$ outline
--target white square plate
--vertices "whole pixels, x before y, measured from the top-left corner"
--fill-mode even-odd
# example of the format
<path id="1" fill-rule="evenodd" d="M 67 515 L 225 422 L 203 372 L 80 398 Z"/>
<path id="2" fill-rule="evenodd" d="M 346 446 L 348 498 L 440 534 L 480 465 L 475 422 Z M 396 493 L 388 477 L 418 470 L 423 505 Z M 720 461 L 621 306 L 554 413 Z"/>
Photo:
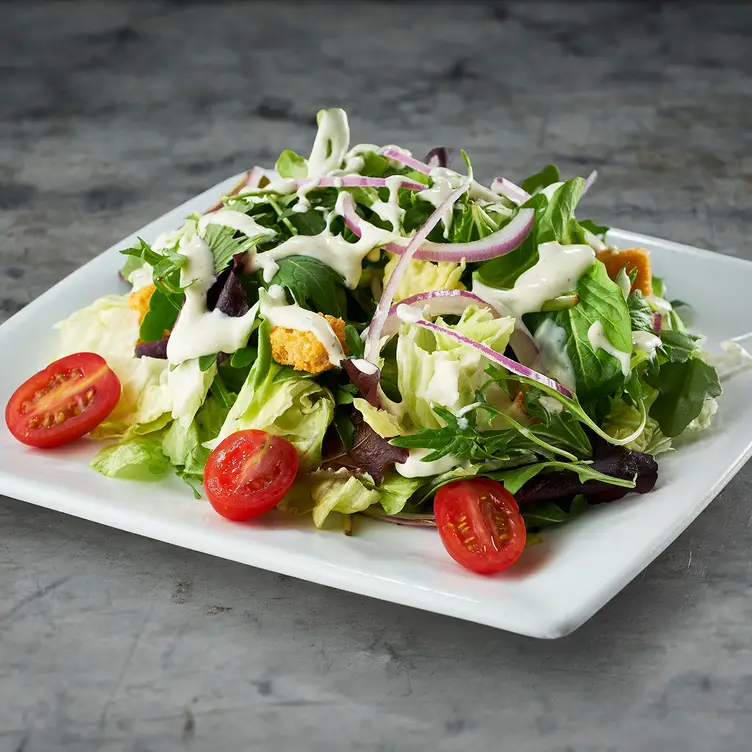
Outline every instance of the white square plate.
<path id="1" fill-rule="evenodd" d="M 240 524 L 224 521 L 203 501 L 196 501 L 185 484 L 174 478 L 148 486 L 105 478 L 86 466 L 98 447 L 86 442 L 47 453 L 31 450 L 14 441 L 5 428 L 0 428 L 0 492 L 39 505 L 166 542 L 338 588 L 537 637 L 550 638 L 566 635 L 588 619 L 671 543 L 709 503 L 752 454 L 752 373 L 744 372 L 726 383 L 715 427 L 698 442 L 660 459 L 659 481 L 654 492 L 601 506 L 566 527 L 546 534 L 544 543 L 526 550 L 518 564 L 503 575 L 482 578 L 460 569 L 447 555 L 435 531 L 394 526 L 364 519 L 356 521 L 356 534 L 349 538 L 336 531 L 316 531 L 310 522 L 272 513 L 254 523 Z M 0 404 L 4 404 L 17 385 L 48 363 L 56 349 L 53 324 L 100 296 L 126 289 L 116 276 L 124 258 L 117 251 L 131 244 L 138 234 L 150 243 L 162 231 L 175 229 L 189 212 L 206 210 L 239 179 L 237 175 L 166 214 L 73 273 L 0 327 L 0 352 L 4 358 L 0 381 Z M 620 247 L 639 245 L 651 250 L 655 272 L 667 279 L 671 296 L 693 302 L 695 327 L 714 342 L 743 334 L 752 319 L 752 263 L 616 229 L 608 239 Z"/>

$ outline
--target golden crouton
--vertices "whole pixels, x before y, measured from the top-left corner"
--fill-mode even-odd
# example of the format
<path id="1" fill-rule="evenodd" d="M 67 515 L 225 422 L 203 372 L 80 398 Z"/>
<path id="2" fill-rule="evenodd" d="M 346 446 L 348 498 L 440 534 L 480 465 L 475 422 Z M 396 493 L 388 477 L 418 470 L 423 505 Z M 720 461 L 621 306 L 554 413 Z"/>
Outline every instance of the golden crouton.
<path id="1" fill-rule="evenodd" d="M 636 269 L 636 277 L 631 289 L 638 289 L 646 296 L 652 295 L 652 276 L 649 252 L 642 248 L 637 247 L 629 249 L 617 250 L 606 249 L 597 253 L 597 258 L 603 262 L 610 278 L 615 280 L 619 272 L 626 266 L 628 272 Z"/>
<path id="2" fill-rule="evenodd" d="M 317 374 L 332 368 L 327 351 L 313 332 L 280 327 L 274 327 L 271 333 L 270 338 L 273 359 L 278 363 L 284 365 L 291 365 L 296 370 Z M 345 322 L 341 319 L 318 313 L 323 316 L 329 324 L 345 350 L 344 339 Z"/>
<path id="3" fill-rule="evenodd" d="M 143 321 L 144 317 L 149 310 L 150 302 L 152 295 L 156 289 L 155 284 L 149 284 L 130 293 L 128 297 L 128 306 L 139 314 L 139 326 Z"/>

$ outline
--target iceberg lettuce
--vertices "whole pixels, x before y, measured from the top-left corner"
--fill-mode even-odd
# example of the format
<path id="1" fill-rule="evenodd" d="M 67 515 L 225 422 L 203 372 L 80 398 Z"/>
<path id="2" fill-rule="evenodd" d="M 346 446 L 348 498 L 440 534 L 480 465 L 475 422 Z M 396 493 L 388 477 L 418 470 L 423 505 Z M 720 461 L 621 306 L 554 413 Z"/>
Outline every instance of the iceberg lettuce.
<path id="1" fill-rule="evenodd" d="M 419 261 L 413 259 L 407 267 L 398 285 L 394 298 L 394 303 L 419 293 L 437 290 L 443 290 L 466 289 L 460 280 L 465 268 L 465 263 Z M 399 262 L 400 256 L 396 254 L 390 254 L 390 260 L 384 268 L 384 277 L 383 281 L 384 286 Z"/>

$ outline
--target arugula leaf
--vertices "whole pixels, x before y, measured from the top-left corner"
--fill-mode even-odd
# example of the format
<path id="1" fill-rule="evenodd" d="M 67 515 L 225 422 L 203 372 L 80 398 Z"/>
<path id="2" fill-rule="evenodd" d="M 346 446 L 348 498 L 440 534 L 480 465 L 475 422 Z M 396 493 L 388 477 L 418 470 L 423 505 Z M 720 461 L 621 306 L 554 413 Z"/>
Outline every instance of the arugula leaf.
<path id="1" fill-rule="evenodd" d="M 578 220 L 580 227 L 590 232 L 597 237 L 603 240 L 610 229 L 608 226 L 600 225 L 588 219 Z"/>
<path id="2" fill-rule="evenodd" d="M 170 331 L 174 327 L 180 308 L 180 302 L 183 296 L 170 293 L 166 294 L 157 288 L 152 294 L 149 303 L 149 308 L 140 326 L 139 337 L 144 342 L 154 342 L 162 339 L 166 330 Z"/>
<path id="3" fill-rule="evenodd" d="M 522 189 L 531 194 L 536 194 L 549 185 L 560 180 L 560 174 L 557 166 L 549 163 L 538 172 L 525 178 L 521 185 Z"/>
<path id="4" fill-rule="evenodd" d="M 636 289 L 627 297 L 627 303 L 631 324 L 632 331 L 643 331 L 653 333 L 653 319 L 651 309 L 640 290 Z"/>
<path id="5" fill-rule="evenodd" d="M 700 413 L 706 399 L 719 396 L 722 392 L 716 369 L 694 356 L 683 361 L 669 362 L 661 366 L 657 376 L 649 375 L 645 378 L 659 393 L 650 410 L 650 416 L 655 419 L 664 435 L 674 437 L 682 433 L 687 427 Z"/>
<path id="6" fill-rule="evenodd" d="M 541 217 L 537 229 L 537 244 L 553 241 L 558 241 L 564 244 L 571 244 L 585 242 L 582 232 L 574 217 L 574 211 L 580 199 L 585 183 L 584 179 L 578 177 L 565 182 L 553 195 Z"/>
<path id="7" fill-rule="evenodd" d="M 278 284 L 288 289 L 297 304 L 307 309 L 345 319 L 347 311 L 347 300 L 342 278 L 335 270 L 316 259 L 304 256 L 291 256 L 278 260 L 279 269 L 270 284 Z"/>
<path id="8" fill-rule="evenodd" d="M 308 176 L 308 169 L 307 160 L 293 151 L 288 149 L 281 152 L 275 164 L 275 170 L 281 177 L 287 179 L 304 178 Z"/>
<path id="9" fill-rule="evenodd" d="M 215 264 L 215 272 L 220 274 L 232 261 L 234 256 L 251 250 L 255 247 L 262 238 L 250 238 L 232 228 L 214 224 L 209 224 L 206 229 L 203 238 L 212 250 Z"/>
<path id="10" fill-rule="evenodd" d="M 610 279 L 602 262 L 597 261 L 580 279 L 577 285 L 579 301 L 574 307 L 546 315 L 554 317 L 554 321 L 565 330 L 567 338 L 567 352 L 574 368 L 578 395 L 587 402 L 599 397 L 611 395 L 624 381 L 621 365 L 617 359 L 602 349 L 594 350 L 588 335 L 591 326 L 596 322 L 601 322 L 606 336 L 613 347 L 622 352 L 630 353 L 632 349 L 631 338 L 631 321 L 627 304 L 618 285 Z"/>
<path id="11" fill-rule="evenodd" d="M 634 488 L 636 484 L 633 479 L 626 479 L 607 475 L 595 469 L 592 463 L 582 462 L 564 462 L 553 460 L 515 468 L 486 473 L 487 476 L 503 483 L 506 490 L 513 494 L 517 493 L 526 483 L 543 471 L 552 470 L 560 470 L 575 473 L 581 483 L 592 480 L 626 488 Z"/>
<path id="12" fill-rule="evenodd" d="M 143 239 L 139 238 L 134 246 L 121 250 L 120 253 L 127 256 L 137 258 L 153 268 L 153 282 L 156 288 L 166 295 L 182 293 L 180 281 L 180 270 L 188 261 L 187 257 L 168 249 L 161 252 L 156 252 Z"/>

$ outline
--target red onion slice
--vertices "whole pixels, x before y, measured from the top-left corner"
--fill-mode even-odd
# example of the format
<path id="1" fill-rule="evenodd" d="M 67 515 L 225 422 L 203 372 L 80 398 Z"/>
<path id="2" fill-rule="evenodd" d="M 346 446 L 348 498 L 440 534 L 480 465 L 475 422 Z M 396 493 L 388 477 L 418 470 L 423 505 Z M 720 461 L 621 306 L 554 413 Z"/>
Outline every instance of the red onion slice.
<path id="1" fill-rule="evenodd" d="M 396 149 L 390 148 L 383 148 L 380 152 L 381 155 L 387 158 L 400 163 L 424 174 L 429 174 L 431 169 L 428 165 Z"/>
<path id="2" fill-rule="evenodd" d="M 379 353 L 379 343 L 382 330 L 392 304 L 397 288 L 407 266 L 418 249 L 431 231 L 439 222 L 445 214 L 469 188 L 472 180 L 467 179 L 446 198 L 434 211 L 415 235 L 411 238 L 398 263 L 385 286 L 370 325 L 368 327 L 365 345 L 365 359 L 377 364 Z"/>
<path id="3" fill-rule="evenodd" d="M 246 186 L 250 175 L 253 171 L 249 171 L 244 174 L 240 181 L 229 191 L 223 195 L 217 203 L 205 211 L 207 214 L 224 208 L 224 204 L 223 199 L 240 193 Z M 253 168 L 257 170 L 262 168 Z"/>
<path id="4" fill-rule="evenodd" d="M 660 312 L 653 312 L 652 315 L 653 330 L 658 334 L 660 334 L 662 329 L 662 323 L 663 317 Z"/>
<path id="5" fill-rule="evenodd" d="M 386 513 L 373 511 L 369 508 L 361 513 L 373 519 L 399 525 L 419 527 L 436 527 L 435 519 L 433 514 L 411 513 L 399 513 L 392 515 L 387 515 Z"/>
<path id="6" fill-rule="evenodd" d="M 341 188 L 370 187 L 376 188 L 389 187 L 389 178 L 381 178 L 365 177 L 357 175 L 347 176 L 327 176 L 285 181 L 285 185 L 297 190 L 304 188 L 310 189 L 330 187 Z M 427 185 L 402 177 L 400 187 L 409 190 L 425 190 Z"/>
<path id="7" fill-rule="evenodd" d="M 494 350 L 451 329 L 437 325 L 424 319 L 418 319 L 410 323 L 444 335 L 479 351 L 483 356 L 516 375 L 528 378 L 555 390 L 564 396 L 569 398 L 573 397 L 572 393 L 563 386 L 554 380 L 495 351 Z"/>
<path id="8" fill-rule="evenodd" d="M 495 193 L 502 195 L 519 205 L 524 203 L 531 198 L 531 195 L 519 186 L 503 177 L 499 177 L 494 180 L 491 186 L 491 190 Z"/>
<path id="9" fill-rule="evenodd" d="M 252 189 L 259 188 L 261 181 L 265 176 L 265 169 L 255 165 L 248 174 L 245 186 Z"/>
<path id="10" fill-rule="evenodd" d="M 519 247 L 531 231 L 534 221 L 534 209 L 521 209 L 509 223 L 496 232 L 481 239 L 465 243 L 435 243 L 431 241 L 424 241 L 413 255 L 416 260 L 440 262 L 480 262 L 506 254 Z M 363 226 L 367 224 L 357 213 L 353 203 L 343 202 L 343 216 L 348 227 L 356 235 L 361 236 Z M 413 239 L 399 238 L 383 246 L 389 252 L 403 255 Z"/>
<path id="11" fill-rule="evenodd" d="M 587 192 L 593 184 L 597 178 L 598 174 L 596 170 L 593 170 L 588 177 L 585 182 L 580 198 L 584 197 Z"/>

